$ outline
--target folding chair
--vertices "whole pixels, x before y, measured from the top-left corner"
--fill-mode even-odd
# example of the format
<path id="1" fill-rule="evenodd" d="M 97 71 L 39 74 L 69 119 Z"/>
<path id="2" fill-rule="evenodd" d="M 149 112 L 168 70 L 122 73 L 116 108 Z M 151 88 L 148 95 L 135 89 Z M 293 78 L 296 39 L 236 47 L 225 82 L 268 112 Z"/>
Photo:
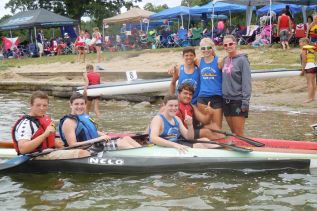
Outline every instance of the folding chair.
<path id="1" fill-rule="evenodd" d="M 238 41 L 238 45 L 248 44 L 254 41 L 255 39 L 255 35 L 256 37 L 257 31 L 261 28 L 257 25 L 251 25 L 247 27 L 247 30 L 245 35 L 242 35 Z"/>

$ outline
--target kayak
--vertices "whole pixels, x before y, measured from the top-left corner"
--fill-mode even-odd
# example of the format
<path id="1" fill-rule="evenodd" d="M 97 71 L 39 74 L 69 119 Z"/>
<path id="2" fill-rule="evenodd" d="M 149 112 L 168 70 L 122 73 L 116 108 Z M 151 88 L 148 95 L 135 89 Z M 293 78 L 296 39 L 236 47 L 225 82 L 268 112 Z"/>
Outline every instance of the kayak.
<path id="1" fill-rule="evenodd" d="M 98 96 L 102 95 L 106 96 L 123 95 L 133 94 L 152 93 L 166 94 L 168 92 L 171 80 L 171 78 L 161 78 L 163 79 L 158 79 L 144 80 L 140 79 L 131 81 L 110 82 L 97 85 L 92 85 L 88 87 L 87 92 L 87 96 Z M 277 69 L 272 70 L 263 70 L 253 71 L 251 74 L 252 80 L 260 80 L 272 78 L 299 76 L 301 71 L 299 70 Z M 80 93 L 83 93 L 85 87 L 79 87 L 75 90 Z"/>
<path id="2" fill-rule="evenodd" d="M 99 155 L 84 158 L 74 159 L 52 160 L 29 160 L 19 165 L 9 168 L 3 169 L 2 172 L 13 173 L 47 173 L 52 172 L 75 173 L 96 173 L 119 174 L 127 174 L 158 173 L 184 171 L 195 171 L 197 172 L 220 169 L 229 170 L 264 170 L 301 169 L 317 168 L 317 154 L 295 153 L 260 152 L 256 151 L 248 152 L 240 152 L 222 149 L 205 149 L 189 148 L 187 152 L 183 153 L 174 148 L 170 148 L 150 145 L 145 147 L 132 149 L 112 151 L 104 151 L 97 154 Z M 0 166 L 6 164 L 2 163 Z"/>

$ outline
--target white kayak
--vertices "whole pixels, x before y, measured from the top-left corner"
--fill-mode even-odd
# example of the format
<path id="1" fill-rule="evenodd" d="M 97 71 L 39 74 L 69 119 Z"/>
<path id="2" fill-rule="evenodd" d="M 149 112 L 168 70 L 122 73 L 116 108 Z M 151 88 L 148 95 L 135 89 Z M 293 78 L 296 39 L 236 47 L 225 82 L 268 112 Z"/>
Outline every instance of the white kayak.
<path id="1" fill-rule="evenodd" d="M 16 156 L 17 154 L 18 153 L 14 150 L 16 149 L 10 148 L 0 148 L 0 158 L 11 158 Z"/>
<path id="2" fill-rule="evenodd" d="M 110 82 L 102 84 L 96 85 L 92 85 L 88 87 L 87 94 L 89 96 L 107 96 L 124 95 L 133 94 L 156 93 L 162 93 L 164 96 L 168 92 L 171 78 L 161 78 L 163 79 L 142 80 L 124 81 L 114 82 Z M 262 80 L 272 78 L 288 77 L 295 76 L 299 76 L 301 71 L 299 70 L 275 69 L 268 71 L 255 71 L 251 73 L 252 80 Z M 84 93 L 83 92 L 84 87 L 79 87 L 75 90 L 80 93 Z"/>

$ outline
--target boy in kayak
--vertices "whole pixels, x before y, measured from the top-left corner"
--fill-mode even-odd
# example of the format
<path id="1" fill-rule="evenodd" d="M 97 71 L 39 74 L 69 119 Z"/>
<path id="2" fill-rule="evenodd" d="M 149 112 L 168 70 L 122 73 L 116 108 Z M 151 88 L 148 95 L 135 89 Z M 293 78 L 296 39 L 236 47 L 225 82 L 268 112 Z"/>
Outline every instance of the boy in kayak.
<path id="1" fill-rule="evenodd" d="M 94 111 L 98 119 L 100 116 L 99 106 L 100 96 L 87 96 L 87 93 L 87 89 L 89 85 L 97 85 L 101 83 L 101 79 L 100 74 L 94 71 L 94 69 L 93 65 L 89 64 L 87 64 L 86 68 L 86 72 L 83 73 L 84 80 L 85 82 L 84 91 L 84 95 L 88 97 L 87 98 L 88 102 L 87 103 L 87 114 L 89 114 L 92 105 L 94 105 Z"/>
<path id="2" fill-rule="evenodd" d="M 60 148 L 64 146 L 61 140 L 55 138 L 55 126 L 53 122 L 50 117 L 46 114 L 48 110 L 49 100 L 48 95 L 41 91 L 37 91 L 32 94 L 30 101 L 30 111 L 28 115 L 24 115 L 19 118 L 16 122 L 12 129 L 12 137 L 15 148 L 18 154 L 25 154 L 44 151 L 45 149 L 52 148 Z M 80 156 L 81 150 L 59 150 L 43 156 L 37 158 L 42 159 L 60 159 L 73 158 L 75 154 Z"/>
<path id="3" fill-rule="evenodd" d="M 192 96 L 194 92 L 194 88 L 190 85 L 185 83 L 178 87 L 178 94 L 179 106 L 178 110 L 176 114 L 182 121 L 185 127 L 187 128 L 187 124 L 185 122 L 185 113 L 193 118 L 194 133 L 194 137 L 195 139 L 202 138 L 207 138 L 208 140 L 212 140 L 224 138 L 224 136 L 220 134 L 213 133 L 212 131 L 207 128 L 210 127 L 213 129 L 219 130 L 219 129 L 216 123 L 211 124 L 210 126 L 209 117 L 200 112 L 200 111 L 196 106 L 192 105 L 191 104 Z M 208 112 L 208 109 L 212 109 L 209 104 L 205 106 L 206 112 Z"/>
<path id="4" fill-rule="evenodd" d="M 192 122 L 192 117 L 185 113 L 184 121 L 189 129 L 187 129 L 184 125 L 180 119 L 176 115 L 178 108 L 178 100 L 177 96 L 173 95 L 165 96 L 163 104 L 164 108 L 161 113 L 154 117 L 150 124 L 149 137 L 151 143 L 162 146 L 175 148 L 182 152 L 186 152 L 188 147 L 184 145 L 180 144 L 180 136 L 182 135 L 185 139 L 189 140 L 194 138 L 194 130 Z"/>
<path id="5" fill-rule="evenodd" d="M 74 145 L 78 142 L 82 142 L 102 136 L 106 141 L 104 148 L 104 150 L 127 149 L 132 148 L 140 147 L 142 146 L 130 137 L 126 136 L 115 140 L 111 140 L 111 138 L 104 132 L 98 131 L 96 126 L 94 122 L 89 115 L 85 114 L 87 104 L 86 103 L 86 99 L 83 94 L 78 93 L 74 93 L 70 98 L 70 103 L 71 113 L 63 117 L 60 121 L 59 128 L 59 132 L 62 140 L 65 146 L 70 146 Z M 88 152 L 87 150 L 87 154 L 91 154 Z"/>
<path id="6" fill-rule="evenodd" d="M 185 47 L 183 50 L 183 54 L 184 64 L 180 65 L 175 65 L 173 68 L 172 78 L 169 90 L 169 94 L 172 95 L 176 94 L 176 90 L 178 86 L 179 86 L 184 83 L 186 83 L 190 84 L 194 87 L 194 91 L 192 100 L 191 104 L 196 105 L 197 103 L 197 99 L 199 92 L 200 82 L 200 74 L 199 69 L 195 64 L 195 60 L 196 56 L 195 52 L 195 48 L 191 47 Z M 178 82 L 177 87 L 176 85 L 177 80 Z"/>

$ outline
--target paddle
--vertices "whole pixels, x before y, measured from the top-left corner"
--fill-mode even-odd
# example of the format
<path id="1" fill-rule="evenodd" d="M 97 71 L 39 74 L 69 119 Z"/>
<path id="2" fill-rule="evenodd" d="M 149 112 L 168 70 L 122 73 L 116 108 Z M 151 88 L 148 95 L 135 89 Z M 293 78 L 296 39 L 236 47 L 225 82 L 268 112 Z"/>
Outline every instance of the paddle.
<path id="1" fill-rule="evenodd" d="M 42 152 L 37 152 L 29 154 L 18 156 L 9 160 L 5 162 L 0 165 L 0 171 L 15 167 L 24 163 L 32 158 L 47 154 L 48 154 L 55 151 L 72 149 L 89 145 L 93 145 L 91 144 L 107 141 L 101 137 L 99 137 L 94 139 L 93 139 L 82 142 L 77 142 L 75 145 L 61 148 L 52 149 L 48 149 Z M 142 137 L 148 135 L 146 134 L 142 134 L 140 135 L 130 136 L 133 137 Z M 113 137 L 109 140 L 114 140 L 119 138 L 121 137 Z"/>
<path id="2" fill-rule="evenodd" d="M 224 131 L 212 129 L 208 129 L 211 130 L 213 132 L 223 134 L 227 136 L 232 136 L 244 141 L 252 145 L 258 147 L 262 147 L 266 145 L 262 143 L 246 137 L 242 136 L 236 135 L 232 133 Z"/>
<path id="3" fill-rule="evenodd" d="M 191 140 L 181 139 L 179 140 L 191 143 L 198 143 L 215 144 L 221 146 L 225 148 L 228 148 L 234 151 L 241 152 L 249 152 L 253 151 L 253 150 L 246 148 L 239 147 L 234 145 L 222 143 L 220 143 L 213 141 L 212 141 L 196 140 L 198 139 Z"/>

